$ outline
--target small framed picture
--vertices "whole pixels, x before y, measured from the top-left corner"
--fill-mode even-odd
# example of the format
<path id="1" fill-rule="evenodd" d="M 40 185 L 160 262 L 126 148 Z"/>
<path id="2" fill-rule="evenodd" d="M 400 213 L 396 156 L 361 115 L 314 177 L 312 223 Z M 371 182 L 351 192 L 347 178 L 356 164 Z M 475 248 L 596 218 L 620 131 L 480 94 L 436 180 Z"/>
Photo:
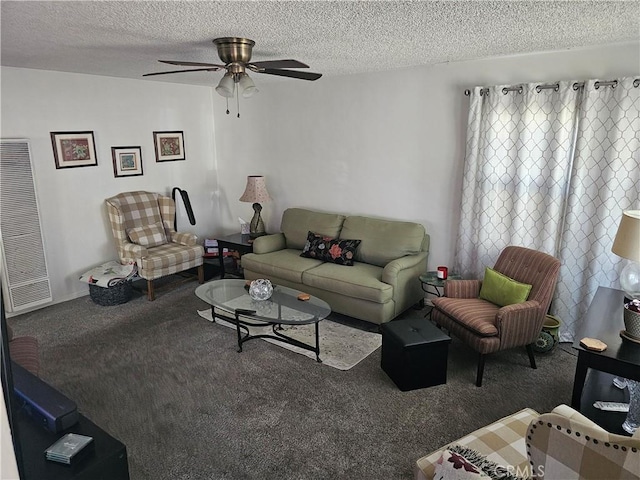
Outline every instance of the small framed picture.
<path id="1" fill-rule="evenodd" d="M 97 159 L 93 131 L 81 131 L 77 132 L 50 132 L 56 167 L 57 169 L 90 166 L 97 166 Z"/>
<path id="2" fill-rule="evenodd" d="M 143 171 L 141 153 L 141 147 L 126 147 L 111 147 L 114 172 L 114 177 L 138 176 L 143 175 Z"/>
<path id="3" fill-rule="evenodd" d="M 163 132 L 153 131 L 156 158 L 156 162 L 183 160 L 185 160 L 184 141 L 183 131 Z"/>

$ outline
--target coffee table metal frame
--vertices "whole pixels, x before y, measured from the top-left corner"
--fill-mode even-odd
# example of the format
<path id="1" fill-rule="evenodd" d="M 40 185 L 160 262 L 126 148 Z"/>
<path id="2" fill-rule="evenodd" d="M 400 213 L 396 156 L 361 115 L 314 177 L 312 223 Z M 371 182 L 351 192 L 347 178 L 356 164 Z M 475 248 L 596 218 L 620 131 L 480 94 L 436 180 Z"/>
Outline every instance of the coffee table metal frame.
<path id="1" fill-rule="evenodd" d="M 319 322 L 331 313 L 329 305 L 321 299 L 312 296 L 307 302 L 296 299 L 301 292 L 284 286 L 275 286 L 271 299 L 260 301 L 250 299 L 245 279 L 223 279 L 212 281 L 199 286 L 195 292 L 198 297 L 211 305 L 212 318 L 214 322 L 218 318 L 233 322 L 236 327 L 238 347 L 238 352 L 242 352 L 242 344 L 256 338 L 268 338 L 280 341 L 315 353 L 317 362 L 321 362 L 319 340 Z M 315 323 L 315 346 L 309 345 L 282 333 L 282 325 L 298 325 Z M 250 334 L 249 327 L 263 327 L 271 325 L 272 334 Z M 232 302 L 239 302 L 255 308 L 235 308 Z M 217 308 L 228 315 L 221 315 L 216 312 Z"/>

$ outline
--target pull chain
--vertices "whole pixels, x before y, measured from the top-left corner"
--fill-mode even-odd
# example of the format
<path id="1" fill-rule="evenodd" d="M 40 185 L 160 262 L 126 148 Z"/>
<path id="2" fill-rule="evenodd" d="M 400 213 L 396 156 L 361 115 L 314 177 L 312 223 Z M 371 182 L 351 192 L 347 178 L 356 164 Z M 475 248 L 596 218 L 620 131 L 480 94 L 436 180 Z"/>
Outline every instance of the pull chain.
<path id="1" fill-rule="evenodd" d="M 228 97 L 224 97 L 226 98 L 226 113 L 227 115 L 231 112 L 229 110 Z"/>
<path id="2" fill-rule="evenodd" d="M 237 118 L 240 118 L 239 107 L 239 88 L 236 88 L 236 92 L 237 108 Z"/>

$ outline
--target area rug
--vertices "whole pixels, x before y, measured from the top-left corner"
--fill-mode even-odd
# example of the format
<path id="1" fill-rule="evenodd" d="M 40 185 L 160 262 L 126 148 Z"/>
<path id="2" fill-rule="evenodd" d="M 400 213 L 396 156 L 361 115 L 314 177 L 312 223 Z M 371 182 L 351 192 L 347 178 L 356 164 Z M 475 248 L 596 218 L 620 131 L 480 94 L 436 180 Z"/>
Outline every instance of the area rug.
<path id="1" fill-rule="evenodd" d="M 349 370 L 376 350 L 381 346 L 382 339 L 380 334 L 364 331 L 325 319 L 319 323 L 320 358 L 323 364 L 341 370 Z M 308 325 L 283 325 L 283 333 L 295 339 L 310 345 L 315 345 L 315 329 L 314 324 Z M 306 356 L 315 361 L 315 353 L 272 339 L 264 338 L 263 340 L 302 355 Z M 266 333 L 271 330 L 271 325 L 263 327 L 249 327 L 250 334 Z M 215 323 L 236 330 L 235 324 L 217 317 Z M 213 323 L 211 309 L 197 311 L 199 315 Z"/>

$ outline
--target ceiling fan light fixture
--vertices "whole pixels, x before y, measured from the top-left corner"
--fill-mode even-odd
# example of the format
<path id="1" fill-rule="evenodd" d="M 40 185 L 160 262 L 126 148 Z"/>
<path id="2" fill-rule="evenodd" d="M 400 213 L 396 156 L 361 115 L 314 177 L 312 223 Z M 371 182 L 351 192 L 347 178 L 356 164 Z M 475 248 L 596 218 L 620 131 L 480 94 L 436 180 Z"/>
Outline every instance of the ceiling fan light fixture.
<path id="1" fill-rule="evenodd" d="M 233 98 L 234 94 L 235 84 L 234 79 L 232 73 L 226 73 L 220 81 L 218 85 L 215 89 L 217 93 L 224 97 L 229 98 Z"/>
<path id="2" fill-rule="evenodd" d="M 247 73 L 243 73 L 240 78 L 239 83 L 239 87 L 242 93 L 243 98 L 249 98 L 259 91 L 256 87 L 253 81 Z"/>

